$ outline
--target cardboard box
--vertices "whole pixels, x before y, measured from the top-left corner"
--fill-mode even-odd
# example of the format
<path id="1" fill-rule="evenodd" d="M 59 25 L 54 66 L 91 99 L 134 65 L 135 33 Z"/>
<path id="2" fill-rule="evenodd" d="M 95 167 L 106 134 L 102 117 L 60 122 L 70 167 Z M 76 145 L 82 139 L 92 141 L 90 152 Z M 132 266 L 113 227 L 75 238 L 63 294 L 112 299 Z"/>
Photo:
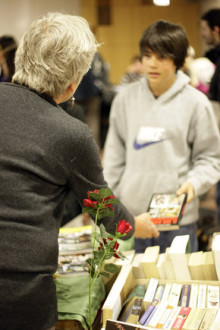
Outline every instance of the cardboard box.
<path id="1" fill-rule="evenodd" d="M 108 296 L 103 306 L 102 311 L 102 316 L 103 328 L 105 326 L 107 319 L 117 320 L 118 317 L 123 304 L 125 301 L 129 293 L 134 289 L 137 284 L 144 284 L 148 285 L 150 279 L 139 279 L 135 278 L 131 265 L 126 265 L 122 267 L 120 272 L 110 291 Z M 165 280 L 159 279 L 159 284 L 173 283 L 188 284 L 200 284 L 215 285 L 220 287 L 220 281 L 203 281 L 189 280 L 185 281 L 171 280 Z"/>

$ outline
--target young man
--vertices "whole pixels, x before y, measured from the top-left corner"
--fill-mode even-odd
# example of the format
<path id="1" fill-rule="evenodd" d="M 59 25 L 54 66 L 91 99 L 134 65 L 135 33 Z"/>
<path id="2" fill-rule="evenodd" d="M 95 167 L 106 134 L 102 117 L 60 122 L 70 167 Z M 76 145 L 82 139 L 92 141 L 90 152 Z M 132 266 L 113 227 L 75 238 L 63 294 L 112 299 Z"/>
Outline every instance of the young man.
<path id="1" fill-rule="evenodd" d="M 140 50 L 146 77 L 125 87 L 115 98 L 113 102 L 110 117 L 110 126 L 104 150 L 104 177 L 114 192 L 134 215 L 146 210 L 153 193 L 187 193 L 188 197 L 181 228 L 177 231 L 161 232 L 159 239 L 136 239 L 135 244 L 136 251 L 143 252 L 147 246 L 160 245 L 162 253 L 169 246 L 176 235 L 189 234 L 192 251 L 197 251 L 196 224 L 198 217 L 199 195 L 203 194 L 214 184 L 218 181 L 220 174 L 220 143 L 219 134 L 210 103 L 205 95 L 189 85 L 189 77 L 179 70 L 183 65 L 187 53 L 188 41 L 182 26 L 163 21 L 157 21 L 145 30 L 140 41 Z"/>

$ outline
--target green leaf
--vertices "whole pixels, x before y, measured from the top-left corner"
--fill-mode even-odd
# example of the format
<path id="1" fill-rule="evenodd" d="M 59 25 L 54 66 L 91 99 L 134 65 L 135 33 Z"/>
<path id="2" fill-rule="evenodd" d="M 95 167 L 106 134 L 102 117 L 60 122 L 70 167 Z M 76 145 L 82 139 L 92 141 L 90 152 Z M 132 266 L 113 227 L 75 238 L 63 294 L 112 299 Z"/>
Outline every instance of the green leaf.
<path id="1" fill-rule="evenodd" d="M 105 272 L 100 272 L 100 275 L 102 275 L 107 278 L 111 277 L 110 276 L 110 274 Z"/>
<path id="2" fill-rule="evenodd" d="M 114 211 L 111 209 L 107 207 L 104 207 L 106 208 L 100 210 L 98 213 L 98 219 L 100 219 L 104 217 L 113 217 L 114 215 Z"/>
<path id="3" fill-rule="evenodd" d="M 102 223 L 100 226 L 100 231 L 101 237 L 106 239 L 108 236 L 108 234 L 106 230 L 104 225 Z"/>
<path id="4" fill-rule="evenodd" d="M 96 210 L 94 208 L 90 207 L 84 207 L 82 210 L 83 213 L 89 213 L 91 215 L 95 216 L 96 214 Z"/>
<path id="5" fill-rule="evenodd" d="M 105 254 L 105 259 L 109 259 L 115 254 L 113 252 L 109 252 Z"/>
<path id="6" fill-rule="evenodd" d="M 101 202 L 102 197 L 98 194 L 93 192 L 89 194 L 89 199 L 94 200 L 100 202 Z"/>
<path id="7" fill-rule="evenodd" d="M 106 198 L 114 194 L 112 193 L 111 189 L 107 188 L 101 188 L 99 191 L 99 195 L 104 198 Z"/>
<path id="8" fill-rule="evenodd" d="M 116 273 L 120 271 L 120 267 L 114 264 L 106 264 L 104 267 L 104 269 L 108 272 L 112 273 Z"/>
<path id="9" fill-rule="evenodd" d="M 120 204 L 120 201 L 116 199 L 111 199 L 113 198 L 109 199 L 106 199 L 104 202 L 104 204 Z"/>

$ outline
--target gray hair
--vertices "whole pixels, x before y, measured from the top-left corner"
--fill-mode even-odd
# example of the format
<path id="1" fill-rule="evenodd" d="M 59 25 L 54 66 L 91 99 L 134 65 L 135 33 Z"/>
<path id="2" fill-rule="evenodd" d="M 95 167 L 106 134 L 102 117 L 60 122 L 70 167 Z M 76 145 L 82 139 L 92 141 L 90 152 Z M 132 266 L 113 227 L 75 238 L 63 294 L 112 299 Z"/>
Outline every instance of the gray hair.
<path id="1" fill-rule="evenodd" d="M 79 83 L 84 75 L 89 69 L 98 45 L 94 35 L 90 29 L 87 21 L 82 17 L 57 13 L 48 13 L 48 14 L 34 21 L 21 39 L 16 53 L 15 62 L 15 73 L 13 77 L 13 82 L 28 86 L 30 88 L 35 90 L 39 93 L 45 93 L 54 98 L 64 93 L 66 89 L 72 82 Z"/>

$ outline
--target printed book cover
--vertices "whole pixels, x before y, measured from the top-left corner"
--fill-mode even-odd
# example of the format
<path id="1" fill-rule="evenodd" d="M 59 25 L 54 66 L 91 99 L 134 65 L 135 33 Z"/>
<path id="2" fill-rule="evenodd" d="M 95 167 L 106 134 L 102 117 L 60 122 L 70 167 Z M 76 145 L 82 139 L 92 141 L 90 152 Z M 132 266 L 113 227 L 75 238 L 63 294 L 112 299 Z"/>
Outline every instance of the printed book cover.
<path id="1" fill-rule="evenodd" d="M 164 194 L 153 194 L 149 205 L 147 210 L 150 214 L 152 222 L 157 226 L 158 230 L 162 231 L 165 230 L 175 230 L 179 229 L 179 226 L 183 215 L 186 202 L 187 198 L 187 194 L 182 194 L 180 197 L 175 194 Z"/>
<path id="2" fill-rule="evenodd" d="M 59 253 L 60 255 L 73 254 L 80 254 L 91 253 L 92 249 L 92 241 L 91 243 L 92 235 L 92 226 L 84 226 L 82 227 L 64 228 L 60 228 L 59 235 L 58 234 Z"/>

